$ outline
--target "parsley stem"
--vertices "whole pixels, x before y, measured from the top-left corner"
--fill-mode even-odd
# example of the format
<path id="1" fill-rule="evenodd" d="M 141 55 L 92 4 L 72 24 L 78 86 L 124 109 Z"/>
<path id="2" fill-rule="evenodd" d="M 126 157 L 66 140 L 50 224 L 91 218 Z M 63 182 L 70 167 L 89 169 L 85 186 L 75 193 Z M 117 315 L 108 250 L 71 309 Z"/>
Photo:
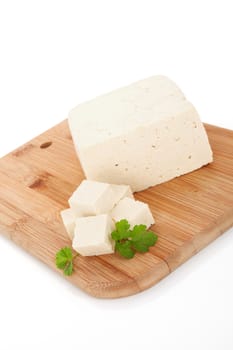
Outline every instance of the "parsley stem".
<path id="1" fill-rule="evenodd" d="M 78 256 L 81 254 L 77 253 L 72 257 L 72 261 Z"/>

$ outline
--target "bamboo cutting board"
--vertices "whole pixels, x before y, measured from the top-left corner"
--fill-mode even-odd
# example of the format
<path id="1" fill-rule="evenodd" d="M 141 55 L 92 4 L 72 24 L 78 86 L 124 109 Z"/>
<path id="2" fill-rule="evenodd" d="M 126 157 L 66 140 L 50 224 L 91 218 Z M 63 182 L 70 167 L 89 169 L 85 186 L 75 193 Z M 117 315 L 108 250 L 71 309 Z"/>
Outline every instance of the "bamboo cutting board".
<path id="1" fill-rule="evenodd" d="M 115 254 L 95 257 L 78 257 L 75 262 L 75 273 L 67 279 L 90 294 L 97 297 L 110 298 L 126 296 L 139 292 L 155 284 L 233 225 L 233 131 L 206 125 L 207 131 L 214 154 L 214 162 L 198 170 L 147 190 L 136 194 L 136 198 L 148 203 L 156 220 L 156 224 L 152 228 L 159 236 L 158 243 L 145 254 L 138 254 L 131 260 L 124 259 Z M 17 244 L 41 260 L 57 272 L 63 273 L 56 269 L 54 261 L 55 253 L 62 247 L 70 244 L 58 213 L 67 206 L 67 200 L 72 193 L 82 180 L 84 176 L 75 153 L 67 122 L 64 121 L 11 153 L 0 159 L 0 231 L 5 234 Z"/>

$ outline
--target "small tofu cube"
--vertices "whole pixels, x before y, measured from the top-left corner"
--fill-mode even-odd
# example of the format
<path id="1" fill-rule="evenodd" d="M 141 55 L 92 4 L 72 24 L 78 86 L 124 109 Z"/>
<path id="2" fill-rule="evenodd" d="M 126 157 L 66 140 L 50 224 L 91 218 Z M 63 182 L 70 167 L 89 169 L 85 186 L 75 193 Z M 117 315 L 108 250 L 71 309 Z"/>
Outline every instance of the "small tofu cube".
<path id="1" fill-rule="evenodd" d="M 147 226 L 148 229 L 155 222 L 151 212 L 148 205 L 147 204 L 140 201 L 136 201 L 130 198 L 125 198 L 119 201 L 119 202 L 112 211 L 111 215 L 114 221 L 117 222 L 123 219 L 127 220 L 131 226 L 131 228 L 136 225 L 143 224 Z"/>
<path id="2" fill-rule="evenodd" d="M 115 204 L 116 204 L 122 199 L 126 197 L 134 199 L 134 197 L 131 189 L 130 186 L 126 185 L 114 185 L 116 184 L 112 185 L 111 186 L 114 193 L 115 200 Z"/>
<path id="3" fill-rule="evenodd" d="M 103 214 L 107 213 L 112 210 L 112 209 L 116 203 L 113 190 L 110 184 L 92 181 L 88 180 L 84 180 L 77 189 L 72 195 L 69 200 L 70 208 L 79 216 L 89 216 Z"/>
<path id="4" fill-rule="evenodd" d="M 60 213 L 63 223 L 70 239 L 72 240 L 74 235 L 74 231 L 75 225 L 76 216 L 75 216 L 73 211 L 69 208 L 68 209 L 62 210 Z"/>
<path id="5" fill-rule="evenodd" d="M 101 215 L 77 218 L 76 223 L 74 237 L 72 246 L 77 252 L 84 256 L 100 255 L 114 253 L 114 243 L 111 237 L 111 233 L 114 229 L 114 225 L 110 215 L 104 214 Z"/>

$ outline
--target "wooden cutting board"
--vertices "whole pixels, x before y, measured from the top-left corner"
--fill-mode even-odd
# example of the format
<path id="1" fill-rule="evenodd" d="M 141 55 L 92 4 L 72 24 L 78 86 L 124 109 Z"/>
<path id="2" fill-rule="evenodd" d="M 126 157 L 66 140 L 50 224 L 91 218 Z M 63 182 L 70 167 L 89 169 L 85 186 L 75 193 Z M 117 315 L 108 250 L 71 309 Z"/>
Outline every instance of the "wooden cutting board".
<path id="1" fill-rule="evenodd" d="M 158 243 L 145 254 L 138 254 L 131 260 L 124 259 L 115 254 L 95 257 L 77 257 L 75 264 L 75 273 L 67 279 L 90 294 L 97 297 L 110 298 L 126 296 L 139 292 L 155 284 L 233 225 L 233 131 L 206 125 L 207 132 L 214 152 L 214 162 L 201 169 L 136 194 L 136 198 L 148 203 L 156 220 L 156 224 L 152 228 L 159 236 Z M 67 200 L 72 193 L 82 180 L 84 176 L 75 153 L 67 122 L 64 121 L 11 153 L 0 159 L 0 231 L 5 234 L 16 243 L 48 265 L 58 273 L 63 273 L 56 269 L 54 261 L 55 253 L 61 248 L 70 244 L 58 213 L 67 206 Z"/>

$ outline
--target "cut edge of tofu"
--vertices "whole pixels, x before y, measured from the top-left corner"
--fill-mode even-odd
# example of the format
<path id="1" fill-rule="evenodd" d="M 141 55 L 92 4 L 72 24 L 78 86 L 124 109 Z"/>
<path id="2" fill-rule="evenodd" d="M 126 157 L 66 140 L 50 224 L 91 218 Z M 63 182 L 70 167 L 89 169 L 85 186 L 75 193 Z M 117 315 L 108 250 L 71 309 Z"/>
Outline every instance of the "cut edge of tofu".
<path id="1" fill-rule="evenodd" d="M 105 245 L 103 249 L 99 249 L 97 245 L 89 245 L 88 248 L 85 246 L 81 246 L 79 245 L 78 247 L 73 244 L 75 243 L 72 243 L 72 248 L 79 254 L 83 256 L 95 256 L 102 255 L 113 254 L 115 250 L 114 250 L 113 246 L 109 243 L 104 242 L 106 243 L 101 246 Z M 95 253 L 92 252 L 95 251 Z M 89 249 L 89 253 L 88 251 Z"/>
<path id="2" fill-rule="evenodd" d="M 71 240 L 73 239 L 74 235 L 75 224 L 76 216 L 72 210 L 71 208 L 67 208 L 60 211 L 60 215 L 65 229 L 68 235 Z"/>
<path id="3" fill-rule="evenodd" d="M 134 199 L 133 193 L 130 186 L 128 185 L 115 184 L 111 184 L 112 189 L 115 193 L 118 198 L 115 199 L 115 203 L 113 208 L 111 210 L 114 208 L 121 199 L 125 198 L 125 197 Z"/>

